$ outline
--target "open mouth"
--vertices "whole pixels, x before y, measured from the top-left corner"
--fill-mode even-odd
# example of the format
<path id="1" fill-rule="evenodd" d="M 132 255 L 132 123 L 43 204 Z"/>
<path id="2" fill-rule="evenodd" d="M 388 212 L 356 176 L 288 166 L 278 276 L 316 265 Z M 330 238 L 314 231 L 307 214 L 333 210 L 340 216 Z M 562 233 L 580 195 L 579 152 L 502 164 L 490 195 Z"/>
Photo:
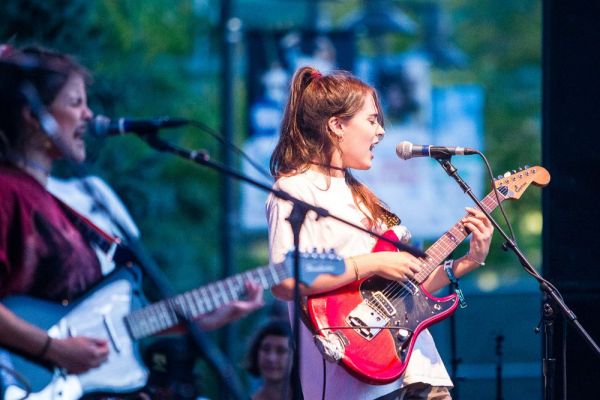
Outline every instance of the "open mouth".
<path id="1" fill-rule="evenodd" d="M 83 140 L 86 130 L 86 126 L 82 126 L 82 127 L 77 128 L 74 133 L 74 138 Z"/>

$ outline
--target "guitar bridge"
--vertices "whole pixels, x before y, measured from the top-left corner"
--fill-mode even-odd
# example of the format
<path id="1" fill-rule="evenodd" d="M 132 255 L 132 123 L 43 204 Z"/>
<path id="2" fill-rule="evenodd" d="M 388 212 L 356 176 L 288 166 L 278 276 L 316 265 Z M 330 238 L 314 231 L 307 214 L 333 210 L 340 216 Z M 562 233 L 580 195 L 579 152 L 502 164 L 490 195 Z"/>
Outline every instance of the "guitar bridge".
<path id="1" fill-rule="evenodd" d="M 380 332 L 382 328 L 386 327 L 391 315 L 395 314 L 395 309 L 382 293 L 378 292 L 381 296 L 373 296 L 375 301 L 371 302 L 364 300 L 354 309 L 349 314 L 346 318 L 346 322 L 360 335 L 366 339 L 371 340 Z"/>

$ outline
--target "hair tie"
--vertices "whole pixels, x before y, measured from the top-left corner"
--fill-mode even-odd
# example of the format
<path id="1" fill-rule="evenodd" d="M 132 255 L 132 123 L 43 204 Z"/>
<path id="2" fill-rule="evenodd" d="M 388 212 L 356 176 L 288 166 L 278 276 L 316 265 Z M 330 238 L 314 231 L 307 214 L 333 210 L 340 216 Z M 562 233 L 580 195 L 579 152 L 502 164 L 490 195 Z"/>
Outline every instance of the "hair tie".
<path id="1" fill-rule="evenodd" d="M 6 58 L 10 56 L 11 55 L 13 51 L 13 47 L 11 45 L 7 44 L 0 44 L 0 59 Z"/>
<path id="2" fill-rule="evenodd" d="M 318 70 L 313 70 L 311 73 L 311 77 L 314 79 L 321 77 L 322 77 L 321 71 L 320 73 Z"/>

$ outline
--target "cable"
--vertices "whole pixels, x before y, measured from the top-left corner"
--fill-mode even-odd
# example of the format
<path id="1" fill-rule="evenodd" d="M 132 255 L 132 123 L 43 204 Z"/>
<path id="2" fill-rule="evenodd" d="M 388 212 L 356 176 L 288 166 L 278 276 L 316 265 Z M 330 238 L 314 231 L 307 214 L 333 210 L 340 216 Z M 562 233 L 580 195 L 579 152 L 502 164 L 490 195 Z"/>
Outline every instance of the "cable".
<path id="1" fill-rule="evenodd" d="M 562 373 L 563 385 L 562 396 L 563 400 L 567 400 L 567 361 L 566 363 L 567 355 L 567 338 L 566 340 L 567 334 L 567 321 L 563 317 L 563 324 L 562 347 Z"/>
<path id="2" fill-rule="evenodd" d="M 510 233 L 511 238 L 516 245 L 517 241 L 511 224 L 506 214 L 500 199 L 499 193 L 496 186 L 493 172 L 489 163 L 487 159 L 483 153 L 477 151 L 477 153 L 483 160 L 486 166 L 490 179 L 491 184 L 500 210 L 504 220 L 506 223 Z"/>
<path id="3" fill-rule="evenodd" d="M 249 163 L 253 168 L 270 181 L 272 181 L 272 175 L 267 171 L 264 168 L 251 158 L 241 149 L 236 145 L 230 141 L 223 137 L 221 133 L 198 121 L 190 120 L 190 125 L 191 125 L 203 131 L 219 141 L 220 142 L 234 149 L 238 155 L 239 155 Z"/>
<path id="4" fill-rule="evenodd" d="M 31 386 L 25 377 L 21 374 L 12 368 L 7 366 L 0 363 L 0 370 L 3 370 L 17 380 L 22 386 L 22 388 L 25 392 L 24 396 L 17 400 L 23 400 L 29 397 L 32 392 Z M 0 387 L 3 391 L 4 388 Z"/>
<path id="5" fill-rule="evenodd" d="M 322 358 L 323 364 L 323 376 L 322 395 L 322 400 L 325 400 L 326 390 L 326 362 L 325 358 Z"/>

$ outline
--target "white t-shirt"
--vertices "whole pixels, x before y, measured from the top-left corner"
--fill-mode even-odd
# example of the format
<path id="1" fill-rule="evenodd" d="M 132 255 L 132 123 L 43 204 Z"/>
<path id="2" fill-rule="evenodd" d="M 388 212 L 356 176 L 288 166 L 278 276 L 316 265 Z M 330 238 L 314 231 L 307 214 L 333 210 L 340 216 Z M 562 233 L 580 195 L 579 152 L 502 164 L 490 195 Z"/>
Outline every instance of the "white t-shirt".
<path id="1" fill-rule="evenodd" d="M 340 399 L 345 398 L 371 400 L 389 393 L 400 388 L 405 384 L 421 382 L 437 386 L 453 386 L 429 332 L 425 330 L 418 336 L 406 371 L 402 378 L 386 385 L 371 385 L 358 380 L 346 371 L 341 365 L 326 362 L 326 399 Z M 328 210 L 334 215 L 358 225 L 365 225 L 366 217 L 355 205 L 350 188 L 346 184 L 344 178 L 330 178 L 310 170 L 300 174 L 281 178 L 275 183 L 274 188 L 282 190 L 303 201 Z M 300 250 L 305 251 L 334 249 L 339 256 L 344 257 L 370 253 L 375 243 L 375 239 L 369 235 L 330 218 L 317 219 L 313 212 L 309 212 L 300 233 Z M 289 224 L 285 219 L 289 216 L 292 206 L 289 202 L 278 199 L 272 195 L 267 199 L 266 207 L 269 229 L 270 262 L 277 263 L 283 261 L 285 255 L 293 246 L 293 235 Z M 301 323 L 301 379 L 304 397 L 308 400 L 321 399 L 323 384 L 323 363 L 321 354 L 314 344 L 312 333 Z M 290 317 L 293 310 L 293 303 L 289 303 Z"/>
<path id="2" fill-rule="evenodd" d="M 64 180 L 53 177 L 49 177 L 46 188 L 51 193 L 80 214 L 86 217 L 100 229 L 111 236 L 123 238 L 128 236 L 136 238 L 140 237 L 140 232 L 126 208 L 111 188 L 101 179 L 95 176 L 90 176 L 83 178 L 73 178 Z M 109 256 L 92 244 L 99 259 L 103 275 L 107 275 L 115 268 L 115 264 Z"/>

